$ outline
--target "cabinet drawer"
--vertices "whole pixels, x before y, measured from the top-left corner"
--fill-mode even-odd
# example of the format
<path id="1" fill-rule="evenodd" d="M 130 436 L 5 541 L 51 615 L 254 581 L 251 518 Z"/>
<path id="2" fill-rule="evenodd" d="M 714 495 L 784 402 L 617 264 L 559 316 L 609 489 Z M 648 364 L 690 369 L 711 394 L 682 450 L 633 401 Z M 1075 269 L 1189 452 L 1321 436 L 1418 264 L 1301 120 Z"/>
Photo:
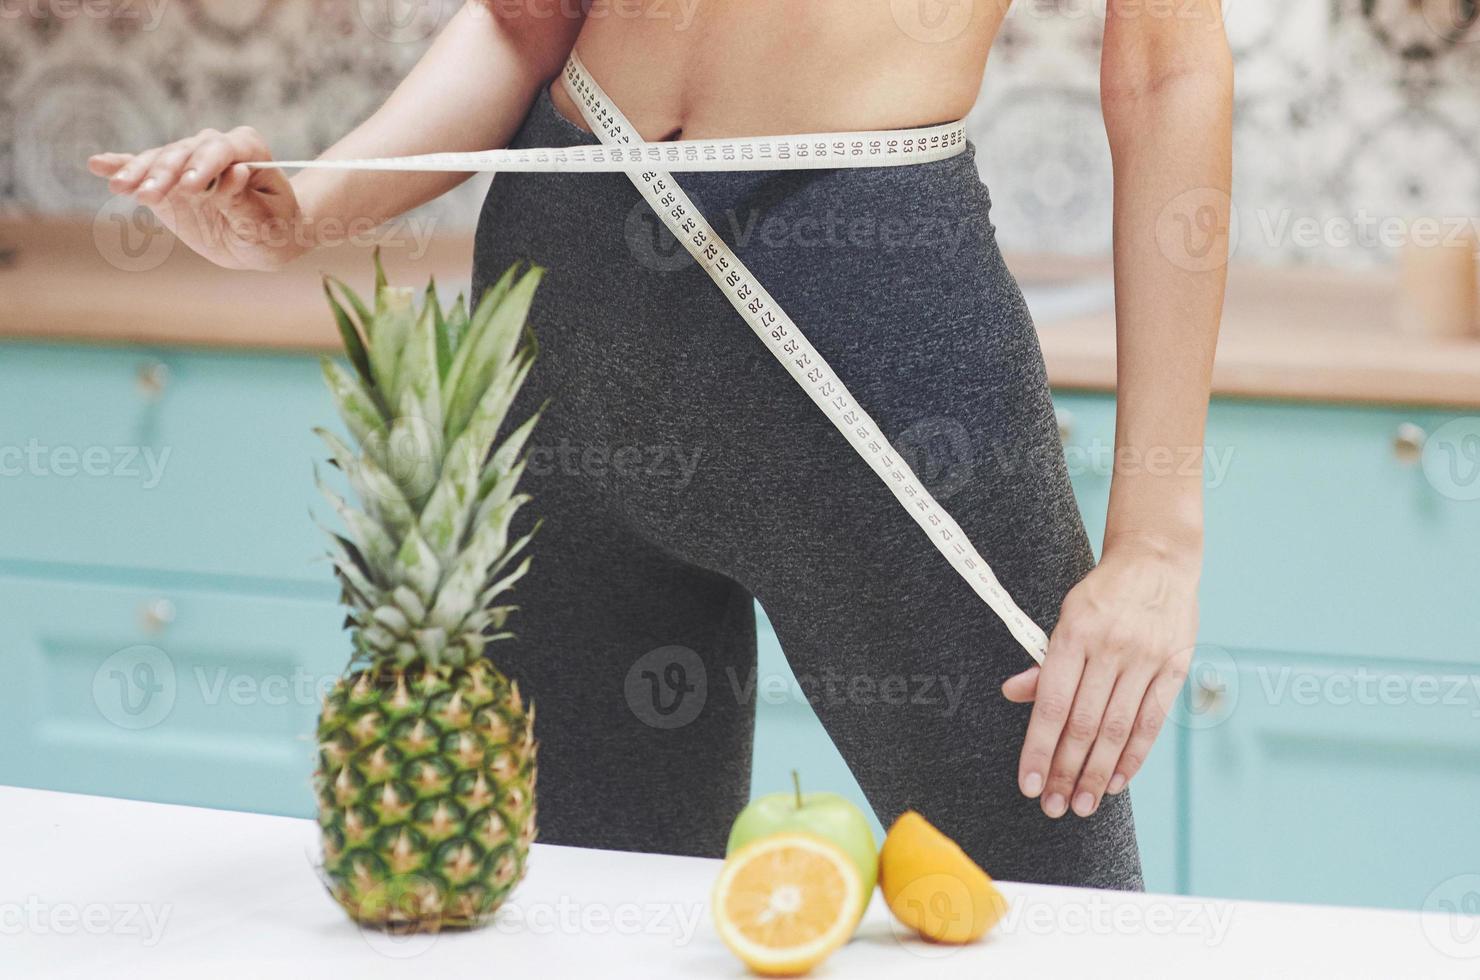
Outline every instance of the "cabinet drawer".
<path id="1" fill-rule="evenodd" d="M 312 560 L 322 547 L 306 511 L 315 500 L 310 463 L 322 455 L 310 427 L 335 422 L 315 358 L 10 344 L 0 358 L 0 466 L 0 504 L 7 516 L 7 531 L 0 543 L 0 564 L 55 563 L 295 580 L 314 583 L 324 597 L 333 598 L 327 567 Z"/>
<path id="2" fill-rule="evenodd" d="M 1480 648 L 1480 618 L 1461 614 L 1473 604 L 1472 583 L 1480 580 L 1480 502 L 1456 491 L 1453 479 L 1430 480 L 1435 463 L 1459 467 L 1459 489 L 1480 488 L 1480 459 L 1449 438 L 1430 445 L 1424 462 L 1422 440 L 1456 417 L 1440 411 L 1217 400 L 1210 409 L 1205 463 L 1205 563 L 1201 591 L 1203 640 L 1224 645 L 1423 658 L 1445 653 L 1471 659 Z M 1078 502 L 1097 551 L 1103 535 L 1113 458 L 1114 401 L 1111 396 L 1060 392 L 1054 396 L 1065 435 L 1065 451 Z M 1179 451 L 1173 448 L 1169 465 L 1177 465 Z"/>
<path id="3" fill-rule="evenodd" d="M 1202 638 L 1213 643 L 1248 648 L 1406 658 L 1474 659 L 1480 648 L 1480 617 L 1474 616 L 1474 585 L 1480 578 L 1480 501 L 1457 499 L 1452 486 L 1432 482 L 1401 441 L 1412 433 L 1433 433 L 1453 417 L 1439 412 L 1224 402 L 1214 404 L 1208 431 L 1208 446 L 1221 455 L 1222 474 L 1211 474 L 1206 493 L 1206 562 L 1202 588 Z"/>
<path id="4" fill-rule="evenodd" d="M 1304 656 L 1282 652 L 1231 650 L 1204 659 L 1193 673 L 1193 687 L 1216 692 L 1189 733 L 1189 881 L 1193 893 L 1215 896 L 1419 909 L 1454 877 L 1480 868 L 1480 845 L 1473 828 L 1480 806 L 1480 665 L 1467 670 L 1442 662 Z"/>
<path id="5" fill-rule="evenodd" d="M 0 783 L 198 805 L 299 815 L 312 814 L 313 737 L 321 690 L 340 674 L 349 656 L 349 640 L 341 630 L 342 612 L 334 603 L 234 596 L 194 590 L 151 591 L 73 583 L 0 578 L 0 648 L 8 677 L 0 692 L 0 735 L 7 749 L 0 756 Z"/>

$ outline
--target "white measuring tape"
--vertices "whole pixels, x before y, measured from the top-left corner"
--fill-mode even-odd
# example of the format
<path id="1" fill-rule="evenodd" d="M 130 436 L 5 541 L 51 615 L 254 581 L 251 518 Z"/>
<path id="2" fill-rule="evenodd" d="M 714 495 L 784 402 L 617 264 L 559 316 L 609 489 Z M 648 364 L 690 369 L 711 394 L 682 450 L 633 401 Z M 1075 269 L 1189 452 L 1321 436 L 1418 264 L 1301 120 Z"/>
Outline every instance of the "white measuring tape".
<path id="1" fill-rule="evenodd" d="M 926 489 L 801 331 L 718 235 L 670 174 L 675 171 L 830 169 L 912 165 L 954 157 L 967 147 L 962 122 L 923 129 L 646 143 L 572 53 L 563 73 L 563 84 L 602 145 L 561 148 L 527 148 L 361 160 L 289 161 L 255 164 L 264 167 L 424 171 L 625 172 L 665 225 L 723 292 L 735 309 L 918 523 L 942 555 L 1003 622 L 1024 650 L 1041 665 L 1047 650 L 1046 633 L 1019 608 L 959 526 Z"/>

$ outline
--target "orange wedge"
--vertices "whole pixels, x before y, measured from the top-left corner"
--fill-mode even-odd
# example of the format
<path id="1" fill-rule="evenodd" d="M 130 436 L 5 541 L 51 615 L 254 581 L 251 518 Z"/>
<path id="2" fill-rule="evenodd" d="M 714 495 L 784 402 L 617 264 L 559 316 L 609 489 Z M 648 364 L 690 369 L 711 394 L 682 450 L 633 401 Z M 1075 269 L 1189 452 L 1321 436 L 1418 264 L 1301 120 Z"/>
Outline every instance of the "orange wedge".
<path id="1" fill-rule="evenodd" d="M 990 878 L 959 846 L 915 811 L 907 811 L 890 827 L 880 854 L 879 886 L 895 918 L 925 938 L 936 942 L 958 944 L 976 941 L 998 923 L 1007 911 L 1007 903 Z"/>
<path id="2" fill-rule="evenodd" d="M 799 976 L 818 964 L 853 936 L 863 895 L 861 876 L 847 854 L 838 845 L 818 836 L 802 833 L 779 833 L 750 842 L 727 858 L 715 887 L 712 903 L 716 926 L 722 940 L 753 971 L 764 976 Z"/>

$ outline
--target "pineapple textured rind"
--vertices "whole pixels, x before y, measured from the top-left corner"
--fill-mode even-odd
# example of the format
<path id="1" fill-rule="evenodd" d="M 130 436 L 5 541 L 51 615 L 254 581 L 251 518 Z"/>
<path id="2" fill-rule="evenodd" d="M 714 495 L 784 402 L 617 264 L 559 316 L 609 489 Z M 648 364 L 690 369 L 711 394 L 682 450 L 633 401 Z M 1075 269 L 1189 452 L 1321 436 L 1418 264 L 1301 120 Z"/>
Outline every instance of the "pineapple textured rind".
<path id="1" fill-rule="evenodd" d="M 524 875 L 530 845 L 536 836 L 534 717 L 511 682 L 484 660 L 467 668 L 444 672 L 429 667 L 417 672 L 363 670 L 341 678 L 326 698 L 318 728 L 319 766 L 315 783 L 324 855 L 323 871 L 332 896 L 359 923 L 388 929 L 424 931 L 474 927 L 486 923 Z"/>
<path id="2" fill-rule="evenodd" d="M 515 515 L 530 498 L 514 490 L 526 464 L 521 453 L 539 413 L 514 427 L 500 445 L 496 439 L 534 359 L 535 345 L 525 323 L 543 270 L 510 268 L 469 316 L 461 300 L 445 315 L 430 287 L 419 310 L 414 291 L 387 286 L 377 258 L 375 301 L 370 308 L 340 282 L 325 285 L 348 356 L 348 366 L 325 358 L 323 374 L 353 444 L 324 429 L 316 430 L 354 499 L 347 499 L 315 476 L 343 529 L 325 528 L 354 646 L 349 669 L 326 697 L 318 728 L 319 767 L 315 775 L 326 883 L 335 900 L 359 923 L 408 932 L 474 927 L 487 921 L 521 878 L 536 831 L 534 713 L 513 684 L 484 657 L 489 642 L 511 636 L 503 629 L 515 607 L 491 605 L 531 567 L 525 551 L 535 531 L 510 541 Z"/>

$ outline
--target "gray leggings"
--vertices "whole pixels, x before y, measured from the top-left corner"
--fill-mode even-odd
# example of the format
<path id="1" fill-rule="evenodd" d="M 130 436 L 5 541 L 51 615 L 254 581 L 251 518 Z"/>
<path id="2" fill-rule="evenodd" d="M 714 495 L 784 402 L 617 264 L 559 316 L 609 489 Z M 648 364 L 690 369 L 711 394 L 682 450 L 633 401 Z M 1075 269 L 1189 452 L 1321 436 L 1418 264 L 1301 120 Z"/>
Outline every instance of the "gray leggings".
<path id="1" fill-rule="evenodd" d="M 918 809 L 995 876 L 1016 880 L 1139 889 L 1141 876 L 1128 795 L 1108 798 L 1094 817 L 1051 820 L 1016 790 L 1017 763 L 1029 710 L 1002 699 L 999 683 L 1031 663 L 1002 624 L 948 565 L 885 487 L 768 352 L 620 174 L 504 174 L 495 178 L 478 226 L 474 294 L 520 257 L 549 267 L 532 319 L 542 350 L 513 419 L 551 400 L 534 438 L 524 486 L 545 522 L 533 545 L 534 569 L 517 590 L 516 639 L 489 650 L 537 705 L 541 841 L 557 844 L 714 856 L 722 854 L 731 820 L 748 799 L 756 691 L 755 599 L 764 607 L 809 700 L 885 826 L 905 808 Z M 995 244 L 987 196 L 970 154 L 904 169 L 678 175 L 698 206 L 805 333 L 986 558 L 1019 604 L 1046 629 L 1093 560 L 1067 477 L 1036 334 L 1020 293 Z M 573 145 L 598 141 L 559 115 L 543 93 L 513 145 Z M 958 700 L 919 696 L 926 679 Z"/>

